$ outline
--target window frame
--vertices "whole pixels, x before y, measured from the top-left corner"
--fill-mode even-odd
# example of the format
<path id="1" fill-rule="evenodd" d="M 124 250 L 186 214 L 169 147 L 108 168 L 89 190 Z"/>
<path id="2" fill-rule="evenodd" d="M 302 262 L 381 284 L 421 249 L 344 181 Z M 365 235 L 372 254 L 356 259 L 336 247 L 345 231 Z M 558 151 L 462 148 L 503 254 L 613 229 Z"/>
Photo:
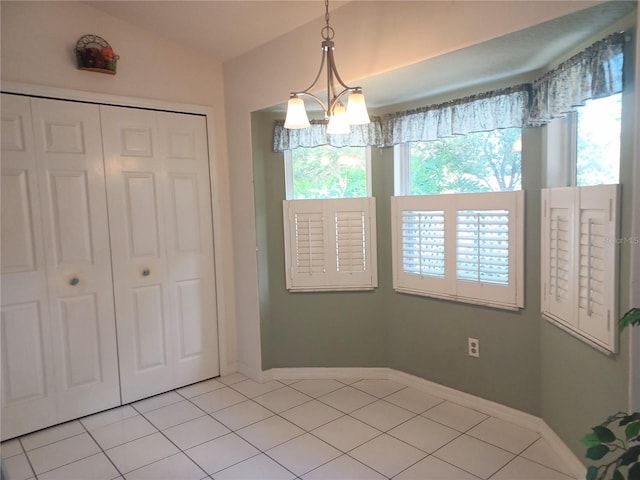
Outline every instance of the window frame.
<path id="1" fill-rule="evenodd" d="M 285 196 L 286 200 L 294 200 L 294 192 L 293 169 L 293 150 L 286 150 L 283 152 L 284 156 L 285 190 Z M 372 197 L 371 153 L 371 147 L 367 146 L 360 147 L 359 146 L 350 148 L 361 148 L 365 149 L 366 189 L 366 197 L 350 197 L 353 198 L 363 198 Z M 311 148 L 320 148 L 329 147 L 338 149 L 343 147 L 333 147 L 329 145 L 325 145 L 320 147 L 308 147 Z M 325 199 L 334 199 L 338 197 L 329 197 Z"/>

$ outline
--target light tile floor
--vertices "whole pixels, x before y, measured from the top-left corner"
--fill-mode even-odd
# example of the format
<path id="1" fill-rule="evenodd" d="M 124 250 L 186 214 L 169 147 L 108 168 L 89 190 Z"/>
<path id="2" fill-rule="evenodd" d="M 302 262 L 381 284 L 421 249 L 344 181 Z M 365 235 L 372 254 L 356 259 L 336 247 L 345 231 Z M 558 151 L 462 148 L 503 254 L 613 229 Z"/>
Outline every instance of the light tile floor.
<path id="1" fill-rule="evenodd" d="M 209 380 L 131 404 L 60 425 L 2 443 L 2 461 L 7 480 L 42 479 L 81 480 L 107 479 L 200 480 L 300 479 L 305 480 L 393 479 L 402 480 L 569 480 L 568 469 L 537 433 L 388 380 L 314 380 L 255 382 L 239 374 Z"/>

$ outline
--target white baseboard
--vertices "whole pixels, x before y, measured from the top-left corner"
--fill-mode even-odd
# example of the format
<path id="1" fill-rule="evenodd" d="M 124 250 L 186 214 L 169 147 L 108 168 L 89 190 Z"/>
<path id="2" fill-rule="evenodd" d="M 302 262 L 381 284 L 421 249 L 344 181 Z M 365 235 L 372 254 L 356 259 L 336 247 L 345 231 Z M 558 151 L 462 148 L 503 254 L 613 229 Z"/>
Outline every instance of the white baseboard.
<path id="1" fill-rule="evenodd" d="M 586 473 L 586 469 L 582 463 L 549 426 L 541 418 L 486 399 L 450 388 L 404 372 L 389 368 L 381 367 L 304 367 L 302 368 L 276 368 L 264 371 L 259 379 L 263 382 L 274 380 L 317 379 L 387 379 L 425 392 L 429 394 L 478 411 L 491 416 L 537 432 L 568 467 L 572 476 L 578 480 L 584 480 Z"/>

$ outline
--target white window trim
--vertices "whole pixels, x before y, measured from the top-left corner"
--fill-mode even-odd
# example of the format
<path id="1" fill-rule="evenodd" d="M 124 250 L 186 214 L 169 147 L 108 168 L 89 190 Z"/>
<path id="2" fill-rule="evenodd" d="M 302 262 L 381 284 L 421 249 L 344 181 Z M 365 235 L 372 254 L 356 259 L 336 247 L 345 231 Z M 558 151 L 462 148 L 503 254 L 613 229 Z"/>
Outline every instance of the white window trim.
<path id="1" fill-rule="evenodd" d="M 285 198 L 288 200 L 293 200 L 294 196 L 292 150 L 284 150 L 285 187 Z M 371 153 L 371 147 L 361 147 L 365 148 L 366 156 L 366 196 L 371 198 L 372 194 Z"/>
<path id="2" fill-rule="evenodd" d="M 394 178 L 394 195 L 398 196 L 409 195 L 410 189 L 410 165 L 409 161 L 410 157 L 410 146 L 407 142 L 400 144 L 396 144 L 394 147 L 395 173 Z"/>
<path id="3" fill-rule="evenodd" d="M 618 222 L 619 185 L 599 185 L 595 186 L 554 188 L 542 189 L 541 242 L 541 309 L 544 317 L 550 322 L 605 354 L 615 354 L 617 350 L 617 331 L 615 319 L 617 318 L 617 281 L 618 249 L 617 244 Z M 584 246 L 584 235 L 580 235 L 581 210 L 601 211 L 604 215 L 604 223 L 602 227 L 603 246 L 604 288 L 602 294 L 603 308 L 608 313 L 598 316 L 583 307 L 580 298 L 581 273 L 580 256 L 580 248 Z M 566 281 L 567 292 L 564 298 L 553 294 L 554 285 L 551 255 L 557 236 L 553 235 L 554 212 L 564 211 L 568 230 L 566 236 L 567 240 L 566 267 L 568 274 Z"/>
<path id="4" fill-rule="evenodd" d="M 481 305 L 510 310 L 517 310 L 524 307 L 524 190 L 510 192 L 491 192 L 468 194 L 450 194 L 419 196 L 397 196 L 391 198 L 393 266 L 393 286 L 396 291 Z M 476 208 L 491 209 L 508 209 L 510 213 L 509 218 L 509 287 L 498 287 L 486 284 L 466 285 L 472 282 L 459 281 L 456 277 L 456 211 Z M 402 243 L 402 210 L 414 210 L 443 211 L 445 216 L 445 276 L 440 279 L 421 275 L 407 274 L 402 271 L 403 248 Z M 505 288 L 504 292 L 509 295 L 493 295 L 497 288 Z"/>
<path id="5" fill-rule="evenodd" d="M 306 292 L 330 290 L 334 291 L 373 290 L 377 285 L 377 259 L 375 197 L 362 197 L 358 198 L 332 199 L 283 200 L 284 245 L 285 249 L 286 288 L 291 291 Z M 352 272 L 340 272 L 338 266 L 340 257 L 339 250 L 340 237 L 338 217 L 341 213 L 362 215 L 361 245 L 356 240 L 355 245 L 363 249 L 363 269 Z M 315 239 L 308 238 L 309 242 L 313 240 L 316 246 L 316 252 L 321 252 L 315 258 L 315 269 L 297 267 L 296 216 L 301 214 L 310 214 L 316 224 Z M 346 245 L 352 246 L 353 242 L 349 240 Z M 304 259 L 310 261 L 310 257 Z"/>

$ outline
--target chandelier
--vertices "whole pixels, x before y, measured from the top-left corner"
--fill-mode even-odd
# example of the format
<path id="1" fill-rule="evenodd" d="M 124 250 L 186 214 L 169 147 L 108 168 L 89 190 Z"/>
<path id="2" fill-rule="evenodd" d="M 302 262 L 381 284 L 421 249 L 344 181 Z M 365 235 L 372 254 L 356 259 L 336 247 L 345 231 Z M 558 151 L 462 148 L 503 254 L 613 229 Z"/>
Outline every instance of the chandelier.
<path id="1" fill-rule="evenodd" d="M 334 48 L 333 38 L 335 34 L 334 30 L 329 24 L 329 17 L 328 0 L 325 0 L 325 25 L 320 32 L 323 38 L 322 47 L 322 58 L 319 71 L 311 85 L 306 90 L 290 93 L 284 127 L 288 129 L 300 129 L 309 127 L 310 125 L 302 96 L 306 96 L 316 101 L 322 108 L 325 120 L 328 120 L 327 133 L 332 134 L 346 134 L 350 132 L 350 125 L 368 124 L 370 121 L 361 87 L 350 87 L 343 82 L 337 71 L 333 54 Z M 326 62 L 327 94 L 327 103 L 322 102 L 321 98 L 310 92 L 320 78 Z M 342 100 L 348 93 L 348 102 L 345 110 Z M 343 89 L 338 93 L 337 84 Z"/>

